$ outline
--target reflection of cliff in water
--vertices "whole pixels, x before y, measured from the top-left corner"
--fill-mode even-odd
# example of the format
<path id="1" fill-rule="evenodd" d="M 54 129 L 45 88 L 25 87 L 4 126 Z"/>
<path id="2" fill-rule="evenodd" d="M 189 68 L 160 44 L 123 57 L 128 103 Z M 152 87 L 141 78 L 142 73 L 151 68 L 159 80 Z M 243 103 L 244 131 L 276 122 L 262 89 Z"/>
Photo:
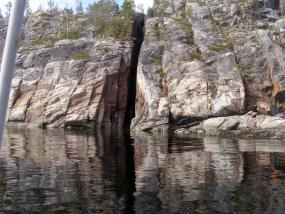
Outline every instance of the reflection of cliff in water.
<path id="1" fill-rule="evenodd" d="M 226 140 L 213 138 L 197 139 L 172 139 L 168 140 L 168 136 L 144 136 L 134 136 L 135 142 L 136 185 L 137 189 L 135 194 L 136 198 L 135 207 L 137 213 L 159 212 L 166 213 L 190 213 L 194 212 L 203 213 L 231 213 L 235 212 L 240 213 L 282 213 L 285 209 L 285 194 L 284 190 L 285 180 L 285 144 L 280 141 L 273 142 L 269 141 Z"/>
<path id="2" fill-rule="evenodd" d="M 62 131 L 23 131 L 9 130 L 6 134 L 6 139 L 1 148 L 0 173 L 1 178 L 0 189 L 0 202 L 1 206 L 4 211 L 27 211 L 31 212 L 54 211 L 60 211 L 76 213 L 98 212 L 105 211 L 109 213 L 124 211 L 127 204 L 129 188 L 133 185 L 128 182 L 126 159 L 125 142 L 123 136 L 117 133 L 106 133 L 102 135 L 99 131 L 95 136 L 92 134 L 82 135 L 78 133 L 65 133 Z"/>
<path id="3" fill-rule="evenodd" d="M 146 134 L 133 136 L 134 145 L 129 137 L 118 132 L 109 132 L 85 133 L 56 130 L 52 131 L 44 130 L 25 130 L 9 129 L 5 134 L 5 139 L 0 151 L 0 212 L 51 213 L 57 212 L 64 213 L 188 213 L 283 213 L 285 209 L 285 143 L 281 141 L 254 140 L 232 140 L 209 138 L 199 139 L 195 138 L 187 139 L 170 137 L 166 135 L 152 135 Z"/>

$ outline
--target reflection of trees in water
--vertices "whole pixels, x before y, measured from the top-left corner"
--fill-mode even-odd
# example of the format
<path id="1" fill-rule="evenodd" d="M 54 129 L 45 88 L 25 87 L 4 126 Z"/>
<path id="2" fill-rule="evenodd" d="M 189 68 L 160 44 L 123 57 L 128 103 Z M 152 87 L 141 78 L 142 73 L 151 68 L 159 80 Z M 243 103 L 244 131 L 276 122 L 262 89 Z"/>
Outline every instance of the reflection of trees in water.
<path id="1" fill-rule="evenodd" d="M 285 181 L 285 153 L 275 153 L 280 151 L 284 152 L 285 144 L 281 142 L 259 141 L 230 140 L 210 138 L 198 139 L 171 139 L 168 144 L 168 136 L 139 135 L 135 136 L 135 153 L 136 175 L 136 197 L 135 208 L 138 213 L 143 213 L 160 211 L 166 213 L 189 213 L 193 212 L 208 213 L 213 213 L 217 212 L 228 213 L 236 212 L 243 213 L 282 213 L 285 209 L 285 191 L 284 187 Z"/>
<path id="2" fill-rule="evenodd" d="M 105 211 L 109 213 L 124 211 L 128 192 L 128 182 L 125 148 L 123 135 L 116 133 L 103 133 L 97 132 L 96 137 L 92 134 L 68 133 L 61 131 L 47 131 L 43 130 L 33 131 L 17 131 L 9 129 L 6 133 L 6 139 L 1 147 L 0 174 L 1 180 L 0 185 L 1 208 L 6 211 L 55 211 L 57 210 L 75 212 L 73 213 L 92 211 Z"/>

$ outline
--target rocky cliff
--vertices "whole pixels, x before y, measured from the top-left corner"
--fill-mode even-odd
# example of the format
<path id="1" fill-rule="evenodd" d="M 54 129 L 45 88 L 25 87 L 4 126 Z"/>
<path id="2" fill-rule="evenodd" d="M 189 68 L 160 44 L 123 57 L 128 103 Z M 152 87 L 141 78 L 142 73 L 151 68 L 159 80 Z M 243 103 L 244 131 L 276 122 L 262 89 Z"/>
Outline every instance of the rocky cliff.
<path id="1" fill-rule="evenodd" d="M 97 37 L 84 15 L 69 23 L 70 29 L 64 33 L 65 19 L 61 16 L 55 16 L 45 12 L 38 12 L 26 18 L 21 38 L 11 96 L 8 118 L 10 124 L 20 124 L 30 127 L 40 126 L 45 127 L 67 127 L 71 126 L 90 127 L 121 127 L 132 119 L 131 130 L 166 131 L 170 124 L 182 126 L 213 117 L 224 117 L 243 114 L 252 111 L 273 115 L 283 112 L 285 99 L 285 19 L 281 18 L 285 15 L 285 0 L 247 0 L 243 1 L 233 0 L 216 0 L 212 1 L 196 0 L 170 0 L 157 2 L 154 7 L 154 16 L 139 19 L 134 28 L 134 40 L 122 40 Z M 7 20 L 2 20 L 0 34 L 0 50 L 2 53 Z M 70 39 L 63 39 L 67 32 Z"/>
<path id="2" fill-rule="evenodd" d="M 34 14 L 26 20 L 21 38 L 19 51 L 17 57 L 15 73 L 10 99 L 8 118 L 10 124 L 19 124 L 30 127 L 66 127 L 70 126 L 91 127 L 123 127 L 126 116 L 128 96 L 128 84 L 131 67 L 132 49 L 134 45 L 132 40 L 121 41 L 110 38 L 105 39 L 87 36 L 92 34 L 92 27 L 85 24 L 86 20 L 83 18 L 70 23 L 71 27 L 69 31 L 70 37 L 75 37 L 74 34 L 81 34 L 76 38 L 61 40 L 58 29 L 63 26 L 63 22 L 62 18 L 43 12 L 39 12 Z M 6 19 L 0 24 L 5 25 Z M 77 29 L 79 25 L 83 29 Z"/>
<path id="3" fill-rule="evenodd" d="M 177 0 L 164 4 L 156 4 L 155 9 L 159 17 L 150 18 L 146 20 L 145 37 L 141 52 L 138 66 L 136 115 L 131 127 L 136 130 L 165 130 L 171 122 L 180 125 L 211 117 L 225 116 L 241 114 L 252 110 L 267 114 L 274 114 L 283 110 L 285 74 L 284 70 L 285 48 L 284 41 L 285 19 L 281 18 L 284 14 L 284 1 L 275 0 L 253 1 L 218 0 L 214 1 Z"/>

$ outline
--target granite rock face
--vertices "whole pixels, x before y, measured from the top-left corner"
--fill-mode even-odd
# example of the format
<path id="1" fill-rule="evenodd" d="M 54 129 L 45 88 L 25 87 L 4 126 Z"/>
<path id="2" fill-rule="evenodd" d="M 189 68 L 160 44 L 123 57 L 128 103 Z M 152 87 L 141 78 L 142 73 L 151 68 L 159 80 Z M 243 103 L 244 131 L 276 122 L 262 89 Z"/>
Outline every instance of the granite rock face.
<path id="1" fill-rule="evenodd" d="M 55 47 L 44 49 L 30 51 L 24 58 L 21 54 L 22 64 L 16 64 L 24 68 L 16 70 L 16 74 L 11 95 L 9 117 L 9 122 L 20 122 L 30 127 L 40 126 L 55 127 L 77 126 L 94 127 L 123 127 L 127 104 L 128 88 L 127 84 L 130 69 L 132 42 L 122 42 L 111 40 L 97 40 L 83 40 L 64 47 Z M 82 52 L 88 53 L 88 59 L 72 59 L 72 57 Z M 63 54 L 57 59 L 59 52 Z M 65 60 L 61 58 L 65 56 Z"/>
<path id="2" fill-rule="evenodd" d="M 284 13 L 283 9 L 284 1 L 230 1 L 226 0 L 206 1 L 193 1 L 179 0 L 167 5 L 156 5 L 155 8 L 159 17 L 150 18 L 146 21 L 145 38 L 142 48 L 138 67 L 136 117 L 132 121 L 132 130 L 166 130 L 170 123 L 183 124 L 212 117 L 230 116 L 244 113 L 255 109 L 264 114 L 275 114 L 282 111 L 285 99 L 284 88 L 285 67 L 284 62 L 285 50 L 283 44 L 284 39 L 283 30 L 284 24 L 281 17 Z"/>
<path id="3" fill-rule="evenodd" d="M 259 114 L 255 112 L 249 112 L 244 115 L 239 115 L 224 117 L 219 117 L 207 119 L 197 125 L 190 127 L 175 129 L 175 133 L 179 135 L 184 134 L 198 134 L 204 136 L 237 137 L 247 138 L 251 137 L 258 138 L 284 138 L 285 134 L 284 128 L 285 126 L 285 118 L 283 113 L 273 116 Z"/>
<path id="4" fill-rule="evenodd" d="M 284 118 L 268 116 L 264 115 L 255 115 L 245 114 L 247 115 L 239 116 L 222 117 L 218 118 L 212 118 L 204 121 L 202 125 L 203 129 L 208 130 L 228 130 L 247 129 L 261 129 L 280 128 L 284 128 L 285 126 L 285 122 Z"/>
<path id="5" fill-rule="evenodd" d="M 19 123 L 29 127 L 41 126 L 48 127 L 67 127 L 71 126 L 90 127 L 122 127 L 128 114 L 133 115 L 128 111 L 130 103 L 135 102 L 135 114 L 130 127 L 135 131 L 167 131 L 170 125 L 186 126 L 192 123 L 215 117 L 222 118 L 234 115 L 242 115 L 250 111 L 256 111 L 264 115 L 273 116 L 285 110 L 285 36 L 285 0 L 240 1 L 236 0 L 218 0 L 208 1 L 172 0 L 165 4 L 154 4 L 155 16 L 146 18 L 144 40 L 140 53 L 137 69 L 135 67 L 133 53 L 140 50 L 135 50 L 133 41 L 120 41 L 110 38 L 101 38 L 94 36 L 94 30 L 84 15 L 76 20 L 71 20 L 69 32 L 64 31 L 65 19 L 62 15 L 55 16 L 44 12 L 34 13 L 25 20 L 18 53 L 9 106 L 9 121 Z M 0 53 L 3 49 L 7 20 L 0 20 Z M 136 87 L 136 97 L 129 97 L 131 79 Z M 233 128 L 237 126 L 237 121 L 229 121 L 227 127 Z M 135 82 L 135 72 L 130 75 L 130 70 L 138 70 Z M 64 39 L 67 34 L 76 38 Z"/>
<path id="6" fill-rule="evenodd" d="M 17 56 L 15 74 L 11 90 L 8 114 L 8 121 L 12 124 L 18 124 L 29 127 L 46 127 L 50 128 L 76 126 L 81 127 L 97 128 L 108 127 L 123 127 L 125 120 L 125 115 L 127 110 L 128 92 L 128 81 L 130 73 L 133 41 L 121 41 L 110 38 L 109 39 L 95 38 L 84 38 L 73 40 L 67 40 L 49 41 L 49 38 L 57 38 L 57 29 L 61 22 L 58 17 L 52 17 L 45 14 L 35 13 L 26 20 L 24 28 L 24 37 L 21 41 L 21 45 Z M 50 28 L 37 27 L 40 25 L 50 25 Z M 48 41 L 46 44 L 42 41 Z"/>

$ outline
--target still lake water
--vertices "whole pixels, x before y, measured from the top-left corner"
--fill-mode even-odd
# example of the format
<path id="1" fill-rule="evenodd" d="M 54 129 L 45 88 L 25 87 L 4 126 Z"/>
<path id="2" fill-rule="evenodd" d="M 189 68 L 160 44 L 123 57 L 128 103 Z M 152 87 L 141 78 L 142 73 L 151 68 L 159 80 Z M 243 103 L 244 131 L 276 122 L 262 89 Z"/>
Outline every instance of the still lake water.
<path id="1" fill-rule="evenodd" d="M 285 142 L 277 140 L 248 140 L 205 138 L 176 138 L 167 136 L 144 134 L 130 137 L 126 134 L 106 132 L 88 133 L 57 130 L 50 131 L 44 130 L 30 130 L 8 129 L 5 133 L 5 137 L 0 149 L 0 213 L 171 213 L 285 213 Z"/>

